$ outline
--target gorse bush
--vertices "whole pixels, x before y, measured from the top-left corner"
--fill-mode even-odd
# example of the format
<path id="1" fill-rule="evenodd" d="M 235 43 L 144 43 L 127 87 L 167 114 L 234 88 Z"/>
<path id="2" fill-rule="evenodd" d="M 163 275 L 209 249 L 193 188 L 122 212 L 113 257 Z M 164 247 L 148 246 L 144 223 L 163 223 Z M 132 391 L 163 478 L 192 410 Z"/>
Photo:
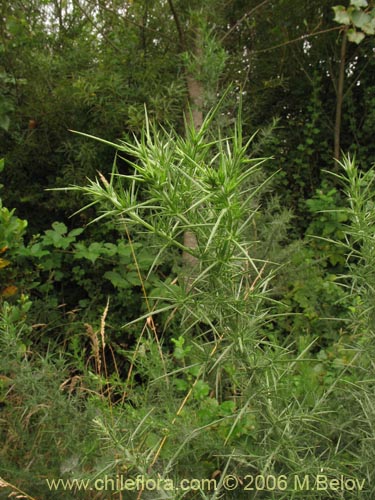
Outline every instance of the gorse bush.
<path id="1" fill-rule="evenodd" d="M 374 168 L 362 173 L 358 168 L 355 159 L 347 156 L 342 163 L 343 173 L 334 175 L 342 184 L 349 206 L 343 210 L 350 223 L 346 225 L 345 232 L 346 237 L 343 243 L 347 251 L 349 276 L 351 280 L 352 291 L 357 294 L 358 300 L 354 311 L 357 325 L 363 341 L 368 341 L 370 346 L 373 341 L 374 326 L 373 322 L 374 314 L 373 300 L 374 286 L 374 266 L 375 262 L 374 245 L 374 233 L 375 221 L 373 208 L 375 200 L 374 195 Z"/>
<path id="2" fill-rule="evenodd" d="M 359 359 L 356 364 L 356 384 L 351 388 L 355 401 L 355 406 L 358 416 L 361 456 L 360 454 L 361 470 L 369 485 L 374 484 L 374 471 L 372 466 L 374 459 L 373 447 L 374 431 L 374 410 L 375 406 L 374 393 L 374 289 L 374 242 L 375 227 L 374 208 L 375 204 L 374 183 L 375 173 L 374 166 L 366 171 L 361 171 L 355 157 L 346 156 L 341 163 L 341 172 L 333 174 L 340 182 L 347 202 L 346 207 L 341 209 L 348 221 L 345 227 L 345 241 L 340 242 L 340 246 L 345 248 L 347 255 L 346 273 L 342 278 L 342 282 L 345 289 L 352 297 L 350 324 L 351 340 L 358 353 Z M 373 485 L 370 491 L 374 492 Z"/>
<path id="3" fill-rule="evenodd" d="M 1 459 L 6 473 L 4 491 L 12 484 L 38 498 L 53 498 L 45 477 L 96 481 L 106 477 L 130 479 L 139 476 L 165 485 L 157 490 L 121 491 L 121 481 L 110 490 L 114 498 L 174 499 L 261 498 L 284 499 L 373 498 L 372 450 L 374 405 L 373 394 L 371 279 L 367 279 L 372 256 L 371 173 L 362 178 L 353 166 L 345 171 L 354 177 L 349 181 L 342 175 L 351 207 L 342 206 L 339 217 L 330 216 L 336 228 L 318 241 L 329 243 L 325 264 L 334 253 L 332 236 L 341 221 L 338 256 L 347 255 L 349 274 L 329 280 L 323 272 L 314 277 L 316 250 L 296 244 L 288 245 L 286 239 L 290 216 L 272 196 L 272 180 L 263 174 L 264 158 L 256 159 L 251 156 L 252 139 L 243 141 L 240 116 L 232 135 L 223 137 L 211 131 L 215 110 L 208 115 L 200 131 L 188 128 L 185 138 L 147 122 L 141 137 L 111 145 L 134 168 L 134 174 L 120 174 L 115 165 L 109 179 L 100 174 L 85 187 L 70 187 L 88 198 L 88 206 L 97 206 L 96 223 L 114 222 L 120 237 L 117 243 L 76 241 L 79 234 L 58 223 L 20 252 L 24 259 L 45 251 L 45 271 L 68 272 L 61 262 L 54 262 L 53 250 L 73 250 L 64 255 L 65 265 L 83 259 L 93 264 L 116 289 L 119 302 L 112 297 L 91 322 L 84 325 L 85 336 L 73 331 L 70 343 L 51 345 L 42 357 L 33 350 L 38 343 L 30 323 L 34 303 L 25 298 L 17 303 L 2 302 L 1 328 L 3 345 L 2 380 L 3 422 L 15 415 L 2 429 L 5 446 Z M 143 295 L 135 317 L 128 314 L 126 297 L 121 291 L 129 281 Z M 121 328 L 110 328 L 110 310 L 123 301 L 125 320 Z M 108 498 L 108 493 L 92 490 L 74 492 L 77 498 Z M 315 288 L 307 291 L 292 274 L 294 265 Z M 182 479 L 212 480 L 210 488 L 194 481 L 187 489 L 176 489 Z M 342 477 L 355 487 L 330 488 L 330 481 Z M 322 331 L 322 320 L 340 325 L 335 336 L 333 326 Z M 184 235 L 188 231 L 195 236 L 196 244 L 188 247 Z M 102 257 L 114 262 L 112 270 L 99 263 Z M 282 286 L 285 278 L 293 285 L 288 296 Z M 231 490 L 225 479 L 229 474 L 237 487 Z M 320 317 L 336 308 L 339 317 Z M 302 310 L 295 314 L 295 302 Z"/>
<path id="4" fill-rule="evenodd" d="M 120 424 L 114 428 L 101 420 L 101 431 L 112 453 L 119 457 L 107 470 L 116 471 L 120 464 L 131 474 L 141 470 L 150 477 L 210 477 L 219 470 L 216 493 L 191 491 L 192 498 L 231 498 L 231 493 L 224 491 L 223 478 L 228 472 L 243 480 L 247 473 L 290 477 L 310 475 L 314 477 L 323 469 L 331 479 L 340 475 L 352 477 L 358 473 L 356 455 L 360 439 L 350 426 L 352 405 L 357 394 L 342 395 L 346 384 L 354 381 L 356 349 L 347 345 L 348 359 L 333 368 L 328 358 L 310 355 L 315 342 L 314 334 L 285 339 L 280 343 L 270 333 L 269 325 L 280 313 L 280 305 L 274 298 L 272 280 L 277 274 L 277 264 L 265 259 L 258 228 L 269 216 L 263 187 L 271 180 L 264 177 L 261 166 L 266 159 L 249 159 L 247 153 L 252 141 L 243 142 L 240 118 L 231 137 L 215 139 L 209 129 L 215 110 L 207 116 L 199 132 L 189 127 L 185 138 L 154 127 L 148 122 L 141 138 L 117 144 L 102 141 L 116 148 L 134 168 L 134 174 L 122 175 L 114 168 L 109 180 L 100 175 L 87 186 L 70 188 L 90 197 L 88 206 L 98 205 L 98 222 L 109 216 L 132 241 L 139 232 L 152 236 L 150 243 L 175 263 L 173 276 L 161 281 L 157 294 L 146 295 L 146 283 L 158 265 L 158 258 L 154 259 L 144 283 L 144 299 L 149 310 L 132 324 L 139 324 L 136 347 L 127 354 L 130 363 L 127 392 L 121 407 L 116 408 L 127 422 L 140 421 L 138 428 L 138 460 L 129 462 Z M 258 492 L 259 498 L 326 498 L 327 492 L 320 494 L 295 489 L 290 484 L 276 492 Z M 184 234 L 187 230 L 195 235 L 197 244 L 192 247 L 184 245 Z M 182 253 L 192 254 L 194 267 L 183 266 Z M 177 493 L 156 493 L 161 498 L 181 498 Z M 233 498 L 248 497 L 248 492 L 236 491 Z M 334 374 L 334 381 L 326 377 L 328 371 Z M 124 409 L 130 404 L 132 408 L 130 413 Z"/>

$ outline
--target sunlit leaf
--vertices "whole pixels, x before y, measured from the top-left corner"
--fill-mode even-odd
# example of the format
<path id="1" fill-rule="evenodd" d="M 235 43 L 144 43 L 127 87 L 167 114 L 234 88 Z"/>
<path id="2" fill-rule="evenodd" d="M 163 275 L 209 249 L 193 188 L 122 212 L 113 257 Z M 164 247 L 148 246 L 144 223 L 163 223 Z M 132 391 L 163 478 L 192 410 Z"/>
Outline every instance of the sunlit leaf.
<path id="1" fill-rule="evenodd" d="M 360 8 L 362 7 L 366 7 L 368 6 L 368 2 L 365 0 L 351 0 L 350 3 L 350 5 Z"/>
<path id="2" fill-rule="evenodd" d="M 371 18 L 369 15 L 364 12 L 360 10 L 356 10 L 351 15 L 353 23 L 356 27 L 361 28 L 365 25 L 371 22 Z"/>
<path id="3" fill-rule="evenodd" d="M 351 29 L 347 31 L 348 40 L 357 44 L 361 43 L 361 41 L 365 38 L 365 34 L 354 29 Z"/>
<path id="4" fill-rule="evenodd" d="M 351 24 L 351 19 L 345 7 L 340 5 L 338 6 L 334 6 L 333 9 L 335 13 L 334 21 L 340 24 L 349 25 Z"/>
<path id="5" fill-rule="evenodd" d="M 368 35 L 375 35 L 375 18 L 373 18 L 370 22 L 362 26 L 362 31 Z"/>

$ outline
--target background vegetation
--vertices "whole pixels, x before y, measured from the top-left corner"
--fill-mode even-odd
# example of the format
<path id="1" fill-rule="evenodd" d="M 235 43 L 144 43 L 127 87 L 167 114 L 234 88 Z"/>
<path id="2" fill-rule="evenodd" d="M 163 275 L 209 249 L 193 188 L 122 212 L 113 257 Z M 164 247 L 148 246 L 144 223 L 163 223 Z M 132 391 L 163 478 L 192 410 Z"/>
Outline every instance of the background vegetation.
<path id="1" fill-rule="evenodd" d="M 216 491 L 195 488 L 185 491 L 101 491 L 59 488 L 59 498 L 171 498 L 183 498 L 372 499 L 374 495 L 374 233 L 374 131 L 375 12 L 373 2 L 354 0 L 341 6 L 335 1 L 275 0 L 184 1 L 176 0 L 17 0 L 0 4 L 0 343 L 0 495 L 42 500 L 57 497 L 47 482 L 53 479 L 93 481 L 104 476 L 155 479 L 215 479 Z M 242 488 L 248 475 L 278 478 L 323 474 L 330 479 L 343 477 L 364 485 L 362 489 L 295 489 L 282 483 L 250 493 Z M 242 486 L 232 492 L 225 489 L 224 478 L 230 473 Z"/>

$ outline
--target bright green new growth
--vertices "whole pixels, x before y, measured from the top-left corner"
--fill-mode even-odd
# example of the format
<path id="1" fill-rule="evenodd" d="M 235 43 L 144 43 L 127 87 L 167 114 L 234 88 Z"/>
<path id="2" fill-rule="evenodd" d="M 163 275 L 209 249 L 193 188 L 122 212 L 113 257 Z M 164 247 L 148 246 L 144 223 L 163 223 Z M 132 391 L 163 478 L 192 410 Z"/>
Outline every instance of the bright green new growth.
<path id="1" fill-rule="evenodd" d="M 126 228 L 126 232 L 144 232 L 155 237 L 152 244 L 160 248 L 159 256 L 166 252 L 179 262 L 182 252 L 192 253 L 198 260 L 200 269 L 195 269 L 189 292 L 185 286 L 185 275 L 193 270 L 180 268 L 178 281 L 161 283 L 162 299 L 169 301 L 171 310 L 178 305 L 184 321 L 190 328 L 202 321 L 209 325 L 209 329 L 216 338 L 233 335 L 245 315 L 258 308 L 265 298 L 272 267 L 267 268 L 267 263 L 256 257 L 259 252 L 255 238 L 260 191 L 270 179 L 264 180 L 260 168 L 265 159 L 249 159 L 247 155 L 252 139 L 243 142 L 240 117 L 232 137 L 214 140 L 210 134 L 209 127 L 218 108 L 207 116 L 201 129 L 196 131 L 190 126 L 184 139 L 173 131 L 158 130 L 147 121 L 145 130 L 140 139 L 135 138 L 133 142 L 122 142 L 118 145 L 113 144 L 134 168 L 134 175 L 123 175 L 114 170 L 109 181 L 102 176 L 83 188 L 74 188 L 91 197 L 93 201 L 88 206 L 98 204 L 101 208 L 96 221 L 108 216 L 114 217 Z M 183 246 L 183 233 L 188 230 L 197 236 L 198 248 L 192 249 Z M 155 260 L 149 271 L 148 276 L 158 264 Z"/>
<path id="2" fill-rule="evenodd" d="M 94 198 L 92 203 L 106 207 L 101 216 L 117 216 L 129 227 L 135 225 L 162 238 L 166 244 L 188 252 L 193 251 L 183 246 L 182 235 L 187 230 L 194 230 L 199 244 L 195 254 L 199 259 L 203 268 L 210 264 L 234 265 L 241 267 L 246 260 L 258 274 L 259 269 L 249 255 L 246 240 L 249 234 L 249 228 L 256 213 L 257 195 L 268 179 L 256 187 L 251 181 L 265 159 L 247 159 L 246 154 L 253 138 L 243 144 L 241 127 L 239 121 L 233 137 L 215 140 L 210 137 L 208 128 L 215 113 L 211 113 L 206 119 L 200 131 L 196 132 L 192 127 L 188 129 L 187 137 L 183 138 L 174 132 L 159 131 L 148 123 L 144 132 L 139 140 L 135 138 L 133 142 L 108 143 L 133 160 L 128 162 L 134 167 L 134 175 L 123 175 L 113 172 L 109 183 L 102 176 L 83 188 L 75 188 Z M 142 191 L 141 201 L 137 197 L 140 187 Z M 124 188 L 124 182 L 129 186 Z"/>

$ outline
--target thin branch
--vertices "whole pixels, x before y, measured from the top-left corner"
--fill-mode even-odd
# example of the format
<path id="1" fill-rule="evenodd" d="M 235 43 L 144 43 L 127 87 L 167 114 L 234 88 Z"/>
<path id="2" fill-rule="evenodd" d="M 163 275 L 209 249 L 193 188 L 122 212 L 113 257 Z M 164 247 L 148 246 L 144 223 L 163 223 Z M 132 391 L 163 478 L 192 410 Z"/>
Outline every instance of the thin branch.
<path id="1" fill-rule="evenodd" d="M 132 19 L 129 18 L 119 14 L 119 12 L 117 12 L 111 9 L 105 5 L 101 5 L 101 9 L 106 11 L 113 15 L 116 19 L 120 19 L 125 23 L 129 23 L 133 25 L 138 28 L 143 29 L 148 32 L 153 33 L 166 40 L 173 41 L 172 37 L 166 35 L 160 31 L 154 29 L 143 25 L 138 23 Z"/>
<path id="2" fill-rule="evenodd" d="M 303 62 L 299 59 L 299 55 L 297 50 L 294 50 L 293 46 L 292 48 L 292 52 L 293 56 L 298 64 L 300 68 L 305 75 L 308 81 L 313 85 L 313 79 L 310 75 L 308 71 L 304 68 Z"/>
<path id="3" fill-rule="evenodd" d="M 329 55 L 326 55 L 329 67 L 329 72 L 330 78 L 335 92 L 337 95 L 337 86 L 335 76 L 335 69 L 334 71 L 332 60 Z"/>
<path id="4" fill-rule="evenodd" d="M 74 0 L 73 4 L 74 3 L 90 23 L 103 37 L 105 41 L 117 51 L 121 51 L 120 47 L 113 43 L 106 35 L 98 26 L 97 24 L 89 15 L 81 5 L 79 1 L 80 0 Z"/>
<path id="5" fill-rule="evenodd" d="M 228 32 L 226 32 L 220 40 L 221 43 L 247 18 L 253 14 L 260 8 L 266 4 L 271 0 L 264 0 L 263 2 L 259 4 L 255 7 L 251 9 L 242 16 L 232 27 Z"/>
<path id="6" fill-rule="evenodd" d="M 252 51 L 252 54 L 255 54 L 267 52 L 275 49 L 280 48 L 293 43 L 304 40 L 308 38 L 309 38 L 330 32 L 340 30 L 342 26 L 339 26 L 335 27 L 307 34 L 302 35 L 297 38 L 267 48 L 258 50 Z"/>
<path id="7" fill-rule="evenodd" d="M 174 19 L 176 26 L 177 32 L 178 32 L 180 48 L 184 51 L 186 50 L 186 44 L 184 32 L 181 25 L 178 15 L 172 0 L 168 0 L 168 3 Z"/>
<path id="8" fill-rule="evenodd" d="M 367 69 L 368 66 L 371 61 L 370 58 L 369 58 L 364 66 L 360 71 L 353 81 L 347 88 L 347 89 L 344 94 L 344 100 L 349 93 L 353 87 L 355 85 L 356 85 L 362 75 Z"/>
<path id="9" fill-rule="evenodd" d="M 142 30 L 151 32 L 166 40 L 173 41 L 172 38 L 162 33 L 147 26 L 142 25 L 131 19 L 122 15 L 119 15 L 119 12 L 116 12 L 104 5 L 100 7 L 117 18 L 115 19 L 121 19 L 123 22 L 131 24 Z M 97 23 L 93 20 L 80 4 L 79 0 L 73 0 L 74 3 L 79 9 L 90 23 L 103 37 L 115 50 L 119 51 L 122 49 L 112 42 L 100 28 Z"/>

